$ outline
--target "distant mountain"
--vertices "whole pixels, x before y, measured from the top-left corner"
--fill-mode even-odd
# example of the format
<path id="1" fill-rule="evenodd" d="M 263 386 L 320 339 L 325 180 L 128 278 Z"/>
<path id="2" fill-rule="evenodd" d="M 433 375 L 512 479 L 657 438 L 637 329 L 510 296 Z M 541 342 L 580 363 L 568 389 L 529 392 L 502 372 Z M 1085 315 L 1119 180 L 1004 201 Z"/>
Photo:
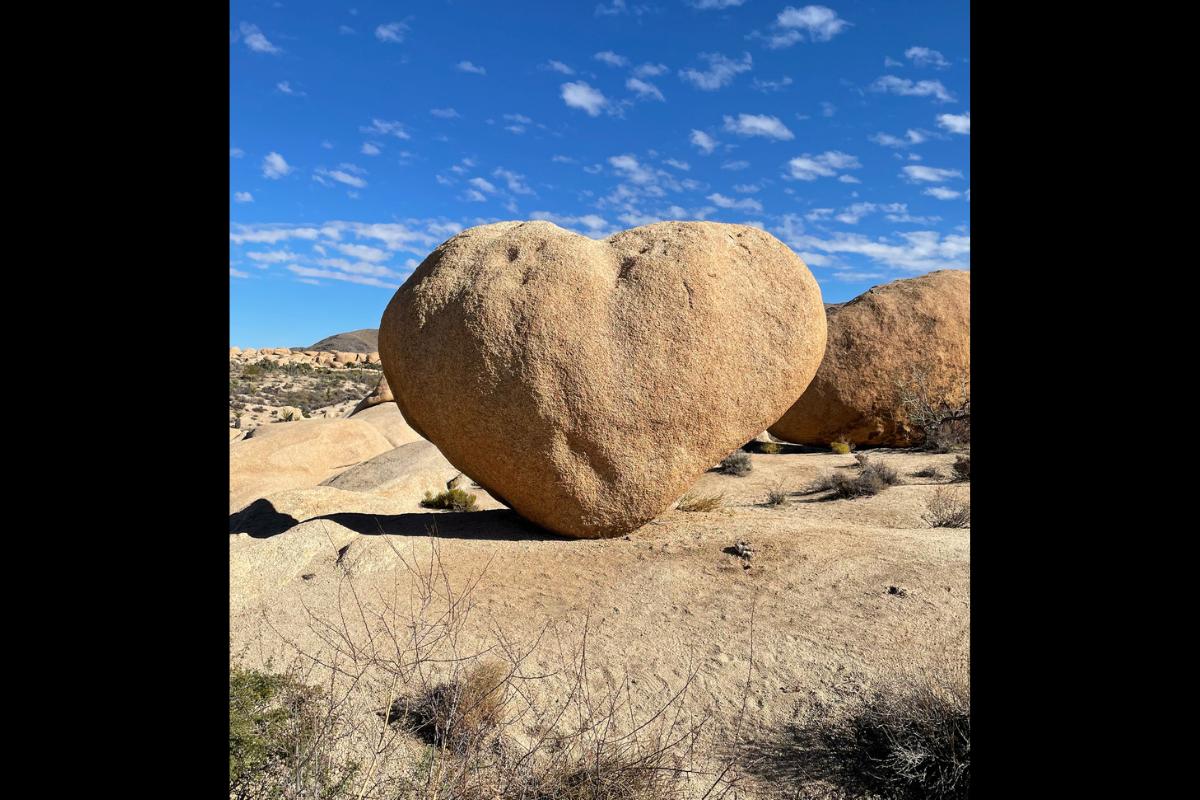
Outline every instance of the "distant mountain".
<path id="1" fill-rule="evenodd" d="M 378 351 L 378 329 L 364 329 L 346 333 L 342 333 L 324 338 L 310 347 L 303 349 L 310 350 L 336 352 L 372 353 Z"/>

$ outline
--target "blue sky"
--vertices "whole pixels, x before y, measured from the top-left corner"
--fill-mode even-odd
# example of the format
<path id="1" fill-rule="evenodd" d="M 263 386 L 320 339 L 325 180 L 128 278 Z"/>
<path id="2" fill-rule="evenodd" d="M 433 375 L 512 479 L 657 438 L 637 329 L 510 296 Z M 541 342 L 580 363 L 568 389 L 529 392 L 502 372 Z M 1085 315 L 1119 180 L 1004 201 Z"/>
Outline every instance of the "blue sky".
<path id="1" fill-rule="evenodd" d="M 376 326 L 396 289 L 433 248 L 465 227 L 503 220 L 544 219 L 595 238 L 659 220 L 707 220 L 759 226 L 786 242 L 813 269 L 826 302 L 842 302 L 877 284 L 942 268 L 970 268 L 970 20 L 967 2 L 790 4 L 765 0 L 550 1 L 472 0 L 347 4 L 268 1 L 230 4 L 230 344 L 243 347 L 306 346 L 329 334 Z"/>

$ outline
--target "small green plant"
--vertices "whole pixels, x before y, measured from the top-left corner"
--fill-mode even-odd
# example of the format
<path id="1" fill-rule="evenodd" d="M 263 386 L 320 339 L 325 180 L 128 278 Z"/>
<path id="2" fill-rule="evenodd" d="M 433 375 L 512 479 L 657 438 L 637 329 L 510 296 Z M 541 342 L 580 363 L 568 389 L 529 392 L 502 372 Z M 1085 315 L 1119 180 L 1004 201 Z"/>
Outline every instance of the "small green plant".
<path id="1" fill-rule="evenodd" d="M 958 481 L 970 481 L 970 469 L 971 457 L 969 452 L 964 455 L 959 455 L 952 467 L 953 480 Z"/>
<path id="2" fill-rule="evenodd" d="M 848 444 L 844 442 L 834 442 L 829 445 L 831 449 L 835 454 L 844 455 L 850 453 L 850 448 Z"/>
<path id="3" fill-rule="evenodd" d="M 264 370 L 259 364 L 247 364 L 242 370 L 243 377 L 251 378 L 261 376 Z"/>
<path id="4" fill-rule="evenodd" d="M 724 507 L 725 494 L 721 494 L 704 496 L 695 494 L 690 490 L 680 498 L 677 509 L 686 512 L 710 512 Z"/>
<path id="5" fill-rule="evenodd" d="M 933 496 L 927 504 L 923 519 L 932 527 L 961 528 L 970 528 L 970 499 L 963 489 L 946 487 L 938 487 Z"/>
<path id="6" fill-rule="evenodd" d="M 288 422 L 295 421 L 296 416 L 294 411 L 289 410 L 285 412 L 281 418 L 283 422 Z"/>
<path id="7" fill-rule="evenodd" d="M 435 494 L 428 490 L 424 493 L 424 498 L 420 501 L 420 505 L 427 508 L 444 509 L 461 512 L 472 511 L 477 500 L 476 496 L 455 487 L 441 493 Z"/>
<path id="8" fill-rule="evenodd" d="M 782 452 L 782 447 L 779 443 L 769 441 L 759 443 L 759 452 L 772 455 L 776 455 Z"/>
<path id="9" fill-rule="evenodd" d="M 767 503 L 774 506 L 778 506 L 786 504 L 790 496 L 790 492 L 782 481 L 768 488 L 767 497 Z"/>
<path id="10" fill-rule="evenodd" d="M 739 450 L 724 458 L 720 465 L 720 470 L 725 474 L 742 477 L 750 473 L 753 468 L 750 457 L 747 453 Z"/>

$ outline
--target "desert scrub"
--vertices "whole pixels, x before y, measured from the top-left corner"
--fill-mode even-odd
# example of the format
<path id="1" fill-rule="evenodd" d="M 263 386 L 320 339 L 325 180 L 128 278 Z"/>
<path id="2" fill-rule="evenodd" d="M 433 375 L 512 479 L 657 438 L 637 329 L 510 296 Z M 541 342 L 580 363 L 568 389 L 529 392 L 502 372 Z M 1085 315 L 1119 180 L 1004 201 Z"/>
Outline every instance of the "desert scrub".
<path id="1" fill-rule="evenodd" d="M 776 455 L 782 452 L 782 447 L 779 443 L 767 441 L 769 442 L 761 442 L 759 445 L 759 452 L 772 455 Z"/>
<path id="2" fill-rule="evenodd" d="M 849 444 L 845 442 L 834 442 L 829 445 L 831 449 L 835 454 L 844 455 L 850 452 Z"/>
<path id="3" fill-rule="evenodd" d="M 938 487 L 933 496 L 927 504 L 923 519 L 932 527 L 963 528 L 970 528 L 970 499 L 964 490 L 957 487 Z"/>
<path id="4" fill-rule="evenodd" d="M 790 495 L 790 492 L 783 482 L 779 482 L 768 489 L 766 498 L 767 504 L 775 506 L 779 506 L 787 503 Z"/>
<path id="5" fill-rule="evenodd" d="M 689 490 L 680 499 L 677 506 L 678 510 L 688 512 L 710 512 L 724 507 L 724 494 L 705 496 L 698 495 Z"/>
<path id="6" fill-rule="evenodd" d="M 431 743 L 460 752 L 472 750 L 503 723 L 505 714 L 505 685 L 508 678 L 508 669 L 502 662 L 486 661 L 461 670 L 452 680 L 436 685 L 415 698 L 396 699 L 391 708 L 391 716 L 398 718 L 407 717 L 413 730 Z"/>
<path id="7" fill-rule="evenodd" d="M 910 473 L 911 477 L 939 479 L 943 477 L 941 472 L 935 467 L 926 467 L 912 473 Z"/>
<path id="8" fill-rule="evenodd" d="M 420 505 L 427 508 L 446 509 L 453 511 L 472 511 L 477 500 L 476 496 L 455 487 L 435 495 L 430 490 L 426 491 Z"/>
<path id="9" fill-rule="evenodd" d="M 816 478 L 809 488 L 809 492 L 832 491 L 832 496 L 837 498 L 850 499 L 877 495 L 889 486 L 874 469 L 865 469 L 856 476 L 849 475 L 844 472 L 822 474 Z"/>
<path id="10" fill-rule="evenodd" d="M 872 472 L 887 486 L 894 486 L 900 484 L 900 478 L 897 470 L 883 463 L 877 459 L 863 459 L 859 462 L 862 467 L 863 473 Z"/>
<path id="11" fill-rule="evenodd" d="M 970 453 L 967 454 L 958 456 L 952 468 L 953 481 L 970 481 L 970 466 L 971 460 Z"/>
<path id="12" fill-rule="evenodd" d="M 334 729 L 341 720 L 335 709 L 327 709 L 327 699 L 320 688 L 307 686 L 290 675 L 240 667 L 231 662 L 229 685 L 229 795 L 232 800 L 272 797 L 309 796 L 332 798 L 351 796 L 350 785 L 361 768 L 354 760 L 341 760 L 333 756 Z M 285 794 L 284 787 L 295 788 L 296 794 Z"/>
<path id="13" fill-rule="evenodd" d="M 753 468 L 749 455 L 743 451 L 739 450 L 726 457 L 720 464 L 720 470 L 725 474 L 741 477 L 750 473 Z"/>

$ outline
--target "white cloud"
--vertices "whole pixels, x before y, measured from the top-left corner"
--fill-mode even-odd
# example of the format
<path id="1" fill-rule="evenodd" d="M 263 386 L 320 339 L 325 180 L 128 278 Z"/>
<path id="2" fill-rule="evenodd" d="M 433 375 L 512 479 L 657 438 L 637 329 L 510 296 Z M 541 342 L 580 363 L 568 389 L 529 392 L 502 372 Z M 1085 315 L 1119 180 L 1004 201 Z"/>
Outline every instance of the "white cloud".
<path id="1" fill-rule="evenodd" d="M 739 6 L 746 2 L 746 0 L 686 0 L 687 4 L 695 8 L 703 10 L 712 9 L 722 9 Z"/>
<path id="2" fill-rule="evenodd" d="M 574 75 L 576 71 L 564 63 L 554 60 L 550 60 L 547 65 L 543 65 L 539 68 L 556 71 L 568 75 Z"/>
<path id="3" fill-rule="evenodd" d="M 734 61 L 719 53 L 713 54 L 700 53 L 699 57 L 708 61 L 710 69 L 706 72 L 701 72 L 691 68 L 679 71 L 679 77 L 686 82 L 690 82 L 699 89 L 708 90 L 716 90 L 731 83 L 735 75 L 752 69 L 752 59 L 749 53 L 744 53 L 742 61 Z"/>
<path id="4" fill-rule="evenodd" d="M 364 142 L 360 150 L 361 154 L 372 155 L 378 155 L 381 153 L 380 146 L 376 143 L 368 142 Z"/>
<path id="5" fill-rule="evenodd" d="M 963 193 L 942 187 L 929 187 L 924 190 L 924 194 L 932 196 L 940 200 L 950 200 L 958 197 Z"/>
<path id="6" fill-rule="evenodd" d="M 335 244 L 336 249 L 345 255 L 364 261 L 372 262 L 381 261 L 391 257 L 391 253 L 386 252 L 380 249 L 363 245 L 351 244 Z"/>
<path id="7" fill-rule="evenodd" d="M 230 267 L 229 273 L 231 277 L 244 278 L 248 278 L 251 276 L 249 274 L 238 270 L 234 268 Z"/>
<path id="8" fill-rule="evenodd" d="M 819 209 L 814 209 L 805 215 L 805 219 L 812 222 L 828 220 L 834 209 L 830 208 L 817 208 Z"/>
<path id="9" fill-rule="evenodd" d="M 741 200 L 736 200 L 724 196 L 718 193 L 714 193 L 706 198 L 719 207 L 724 208 L 737 210 L 763 212 L 763 205 L 758 201 L 752 198 L 745 198 Z"/>
<path id="10" fill-rule="evenodd" d="M 916 273 L 946 268 L 969 268 L 970 235 L 947 235 L 943 238 L 935 231 L 913 231 L 899 234 L 900 244 L 891 244 L 886 240 L 873 239 L 863 235 L 839 232 L 832 239 L 824 240 L 812 235 L 803 235 L 803 224 L 793 215 L 785 215 L 782 226 L 771 229 L 807 263 L 822 266 L 817 260 L 810 260 L 810 255 L 825 258 L 810 251 L 817 250 L 832 253 L 847 253 L 863 255 L 884 266 L 897 268 Z"/>
<path id="11" fill-rule="evenodd" d="M 481 193 L 473 189 L 469 189 L 466 193 L 466 201 L 471 202 L 481 202 L 486 201 L 487 198 Z"/>
<path id="12" fill-rule="evenodd" d="M 484 75 L 487 71 L 482 67 L 477 66 L 469 61 L 462 61 L 457 64 L 456 68 L 461 71 Z"/>
<path id="13" fill-rule="evenodd" d="M 435 176 L 438 183 L 444 185 L 452 185 L 456 184 L 456 181 L 440 174 Z"/>
<path id="14" fill-rule="evenodd" d="M 244 42 L 251 51 L 273 54 L 279 54 L 283 52 L 282 49 L 277 47 L 267 40 L 257 26 L 242 21 L 239 25 L 240 34 L 244 37 Z"/>
<path id="15" fill-rule="evenodd" d="M 832 103 L 825 101 L 821 101 L 822 111 L 822 115 L 825 117 L 832 117 L 836 112 L 836 107 Z"/>
<path id="16" fill-rule="evenodd" d="M 811 5 L 798 9 L 789 6 L 779 13 L 776 20 L 771 26 L 771 31 L 765 35 L 755 31 L 748 35 L 746 39 L 759 38 L 764 39 L 765 44 L 770 50 L 788 47 L 804 39 L 807 32 L 810 41 L 817 42 L 830 41 L 834 36 L 852 24 L 838 17 L 836 12 L 826 7 Z"/>
<path id="17" fill-rule="evenodd" d="M 604 218 L 594 214 L 590 214 L 582 216 L 566 216 L 544 211 L 535 211 L 530 214 L 530 219 L 549 221 L 561 227 L 574 230 L 592 238 L 604 238 L 620 231 L 615 226 L 611 226 Z"/>
<path id="18" fill-rule="evenodd" d="M 904 66 L 903 62 L 898 61 L 887 56 L 885 56 L 884 67 L 902 67 Z"/>
<path id="19" fill-rule="evenodd" d="M 385 283 L 375 277 L 371 277 L 332 270 L 317 269 L 295 265 L 289 265 L 287 269 L 299 275 L 312 278 L 329 278 L 390 289 L 398 289 L 400 284 Z"/>
<path id="20" fill-rule="evenodd" d="M 839 280 L 849 282 L 865 280 L 879 279 L 885 277 L 885 273 L 849 272 L 836 272 L 832 275 Z"/>
<path id="21" fill-rule="evenodd" d="M 809 181 L 815 180 L 819 177 L 831 177 L 837 174 L 836 171 L 842 169 L 855 169 L 863 167 L 857 158 L 838 151 L 829 151 L 814 157 L 807 153 L 800 157 L 791 159 L 788 163 L 790 174 L 783 177 Z"/>
<path id="22" fill-rule="evenodd" d="M 939 127 L 947 129 L 951 133 L 970 135 L 970 110 L 963 115 L 941 114 L 936 117 Z"/>
<path id="23" fill-rule="evenodd" d="M 621 67 L 628 66 L 630 62 L 628 58 L 616 54 L 611 51 L 603 51 L 595 54 L 593 58 L 614 67 Z"/>
<path id="24" fill-rule="evenodd" d="M 626 88 L 632 91 L 635 91 L 640 99 L 649 99 L 651 98 L 666 102 L 660 90 L 653 84 L 641 80 L 637 78 L 629 78 L 626 83 Z"/>
<path id="25" fill-rule="evenodd" d="M 785 75 L 780 81 L 762 81 L 755 78 L 752 84 L 752 88 L 758 91 L 764 92 L 777 91 L 793 83 L 793 79 Z"/>
<path id="26" fill-rule="evenodd" d="M 940 52 L 927 48 L 914 46 L 905 51 L 904 55 L 913 61 L 915 66 L 920 67 L 932 65 L 939 69 L 951 66 L 951 64 L 945 60 Z"/>
<path id="27" fill-rule="evenodd" d="M 235 202 L 240 203 L 244 203 L 253 202 L 253 196 L 248 192 L 236 192 L 234 196 Z"/>
<path id="28" fill-rule="evenodd" d="M 603 167 L 599 164 L 596 164 L 590 167 L 585 166 L 583 169 L 586 173 L 592 174 L 596 174 L 602 171 Z"/>
<path id="29" fill-rule="evenodd" d="M 833 219 L 848 224 L 857 224 L 861 218 L 875 211 L 877 207 L 874 203 L 865 202 L 851 205 L 847 208 L 843 209 L 843 213 L 838 215 Z"/>
<path id="30" fill-rule="evenodd" d="M 686 162 L 673 159 L 668 159 L 662 162 L 681 170 L 688 171 L 690 170 L 690 165 Z"/>
<path id="31" fill-rule="evenodd" d="M 239 148 L 231 147 L 230 150 L 230 158 L 241 158 L 245 156 L 245 152 Z"/>
<path id="32" fill-rule="evenodd" d="M 861 180 L 851 175 L 847 174 L 843 174 L 838 177 L 838 182 L 848 183 L 861 184 Z M 856 194 L 853 196 L 857 196 Z"/>
<path id="33" fill-rule="evenodd" d="M 363 133 L 381 135 L 391 134 L 403 139 L 410 139 L 411 137 L 404 129 L 404 125 L 396 121 L 386 121 L 378 119 L 373 119 L 371 126 L 360 126 L 359 130 Z"/>
<path id="34" fill-rule="evenodd" d="M 907 204 L 899 203 L 895 203 L 880 206 L 880 210 L 887 212 L 885 217 L 888 221 L 896 223 L 914 223 L 927 225 L 931 225 L 941 221 L 941 217 L 935 216 L 927 217 L 913 216 L 908 213 L 907 208 Z"/>
<path id="35" fill-rule="evenodd" d="M 740 136 L 763 136 L 769 139 L 782 140 L 790 140 L 794 138 L 794 134 L 776 117 L 765 115 L 757 115 L 739 114 L 737 121 L 729 116 L 724 116 L 724 130 L 736 133 Z"/>
<path id="36" fill-rule="evenodd" d="M 762 188 L 752 184 L 739 184 L 732 187 L 735 191 L 742 193 L 756 193 Z"/>
<path id="37" fill-rule="evenodd" d="M 716 147 L 720 142 L 701 131 L 693 129 L 691 133 L 690 142 L 701 149 L 705 155 L 711 154 Z"/>
<path id="38" fill-rule="evenodd" d="M 595 14 L 596 17 L 633 13 L 639 16 L 653 9 L 648 6 L 634 6 L 631 8 L 627 6 L 626 0 L 612 0 L 611 6 L 605 6 L 601 4 L 596 7 Z"/>
<path id="39" fill-rule="evenodd" d="M 449 118 L 462 117 L 454 108 L 446 108 L 444 109 L 430 109 L 430 113 L 435 116 L 441 118 Z"/>
<path id="40" fill-rule="evenodd" d="M 250 252 L 245 255 L 250 258 L 260 263 L 255 265 L 265 269 L 265 265 L 293 260 L 297 258 L 296 254 L 286 251 L 270 251 L 266 252 Z"/>
<path id="41" fill-rule="evenodd" d="M 667 66 L 661 63 L 656 65 L 652 63 L 648 62 L 634 68 L 632 71 L 633 76 L 639 78 L 654 77 L 665 74 L 668 70 Z"/>
<path id="42" fill-rule="evenodd" d="M 532 119 L 519 114 L 506 114 L 502 116 L 505 120 L 524 125 L 532 124 Z"/>
<path id="43" fill-rule="evenodd" d="M 552 162 L 567 163 L 576 163 L 575 159 L 569 157 L 556 155 L 551 158 Z"/>
<path id="44" fill-rule="evenodd" d="M 509 190 L 517 194 L 535 194 L 533 190 L 523 182 L 525 176 L 511 171 L 498 168 L 492 173 L 494 177 L 501 177 L 505 179 Z"/>
<path id="45" fill-rule="evenodd" d="M 295 170 L 295 167 L 288 165 L 284 158 L 277 153 L 271 152 L 263 159 L 262 166 L 264 177 L 272 179 L 278 179 L 283 177 Z"/>
<path id="46" fill-rule="evenodd" d="M 491 194 L 496 194 L 497 190 L 493 184 L 482 178 L 474 178 L 469 181 L 469 183 L 479 189 Z"/>
<path id="47" fill-rule="evenodd" d="M 331 143 L 326 140 L 322 142 L 321 147 L 327 149 L 332 149 L 333 147 Z"/>
<path id="48" fill-rule="evenodd" d="M 379 25 L 375 32 L 376 38 L 382 42 L 402 43 L 404 41 L 403 32 L 410 29 L 404 22 L 393 22 Z"/>
<path id="49" fill-rule="evenodd" d="M 869 88 L 873 91 L 884 92 L 890 91 L 895 94 L 905 96 L 928 96 L 932 95 L 942 102 L 956 102 L 954 95 L 947 90 L 939 80 L 923 80 L 914 83 L 911 79 L 903 79 L 890 75 L 879 77 Z"/>
<path id="50" fill-rule="evenodd" d="M 277 89 L 282 93 L 295 96 L 307 96 L 305 92 L 292 89 L 289 81 L 282 81 L 277 84 Z"/>
<path id="51" fill-rule="evenodd" d="M 903 173 L 899 176 L 905 178 L 910 182 L 943 182 L 951 178 L 959 178 L 964 177 L 959 170 L 951 170 L 922 166 L 912 165 L 903 167 Z"/>
<path id="52" fill-rule="evenodd" d="M 928 139 L 920 130 L 908 129 L 903 139 L 881 132 L 868 137 L 868 140 L 872 141 L 884 146 L 895 147 L 900 148 L 907 147 L 912 144 L 920 144 Z"/>
<path id="53" fill-rule="evenodd" d="M 735 161 L 729 161 L 721 165 L 721 169 L 724 169 L 733 171 L 737 171 L 750 167 L 750 162 L 743 160 L 739 160 Z"/>
<path id="54" fill-rule="evenodd" d="M 965 198 L 969 203 L 970 199 L 971 190 L 968 188 L 965 193 Z"/>
<path id="55" fill-rule="evenodd" d="M 569 107 L 584 109 L 589 116 L 595 117 L 610 107 L 610 102 L 600 91 L 593 88 L 584 81 L 565 83 L 561 85 L 561 97 Z"/>
<path id="56" fill-rule="evenodd" d="M 339 26 L 339 33 L 345 35 L 351 35 L 355 34 L 355 29 L 345 25 Z"/>
<path id="57" fill-rule="evenodd" d="M 611 165 L 621 173 L 623 177 L 638 185 L 652 185 L 657 183 L 657 176 L 653 169 L 639 163 L 635 156 L 631 155 L 621 155 L 607 159 Z"/>
<path id="58" fill-rule="evenodd" d="M 322 176 L 326 176 L 342 183 L 358 188 L 363 188 L 368 185 L 366 181 L 353 175 L 341 170 L 334 170 L 330 171 L 319 168 L 314 171 L 314 179 L 318 179 Z M 323 180 L 319 182 L 325 183 Z"/>

